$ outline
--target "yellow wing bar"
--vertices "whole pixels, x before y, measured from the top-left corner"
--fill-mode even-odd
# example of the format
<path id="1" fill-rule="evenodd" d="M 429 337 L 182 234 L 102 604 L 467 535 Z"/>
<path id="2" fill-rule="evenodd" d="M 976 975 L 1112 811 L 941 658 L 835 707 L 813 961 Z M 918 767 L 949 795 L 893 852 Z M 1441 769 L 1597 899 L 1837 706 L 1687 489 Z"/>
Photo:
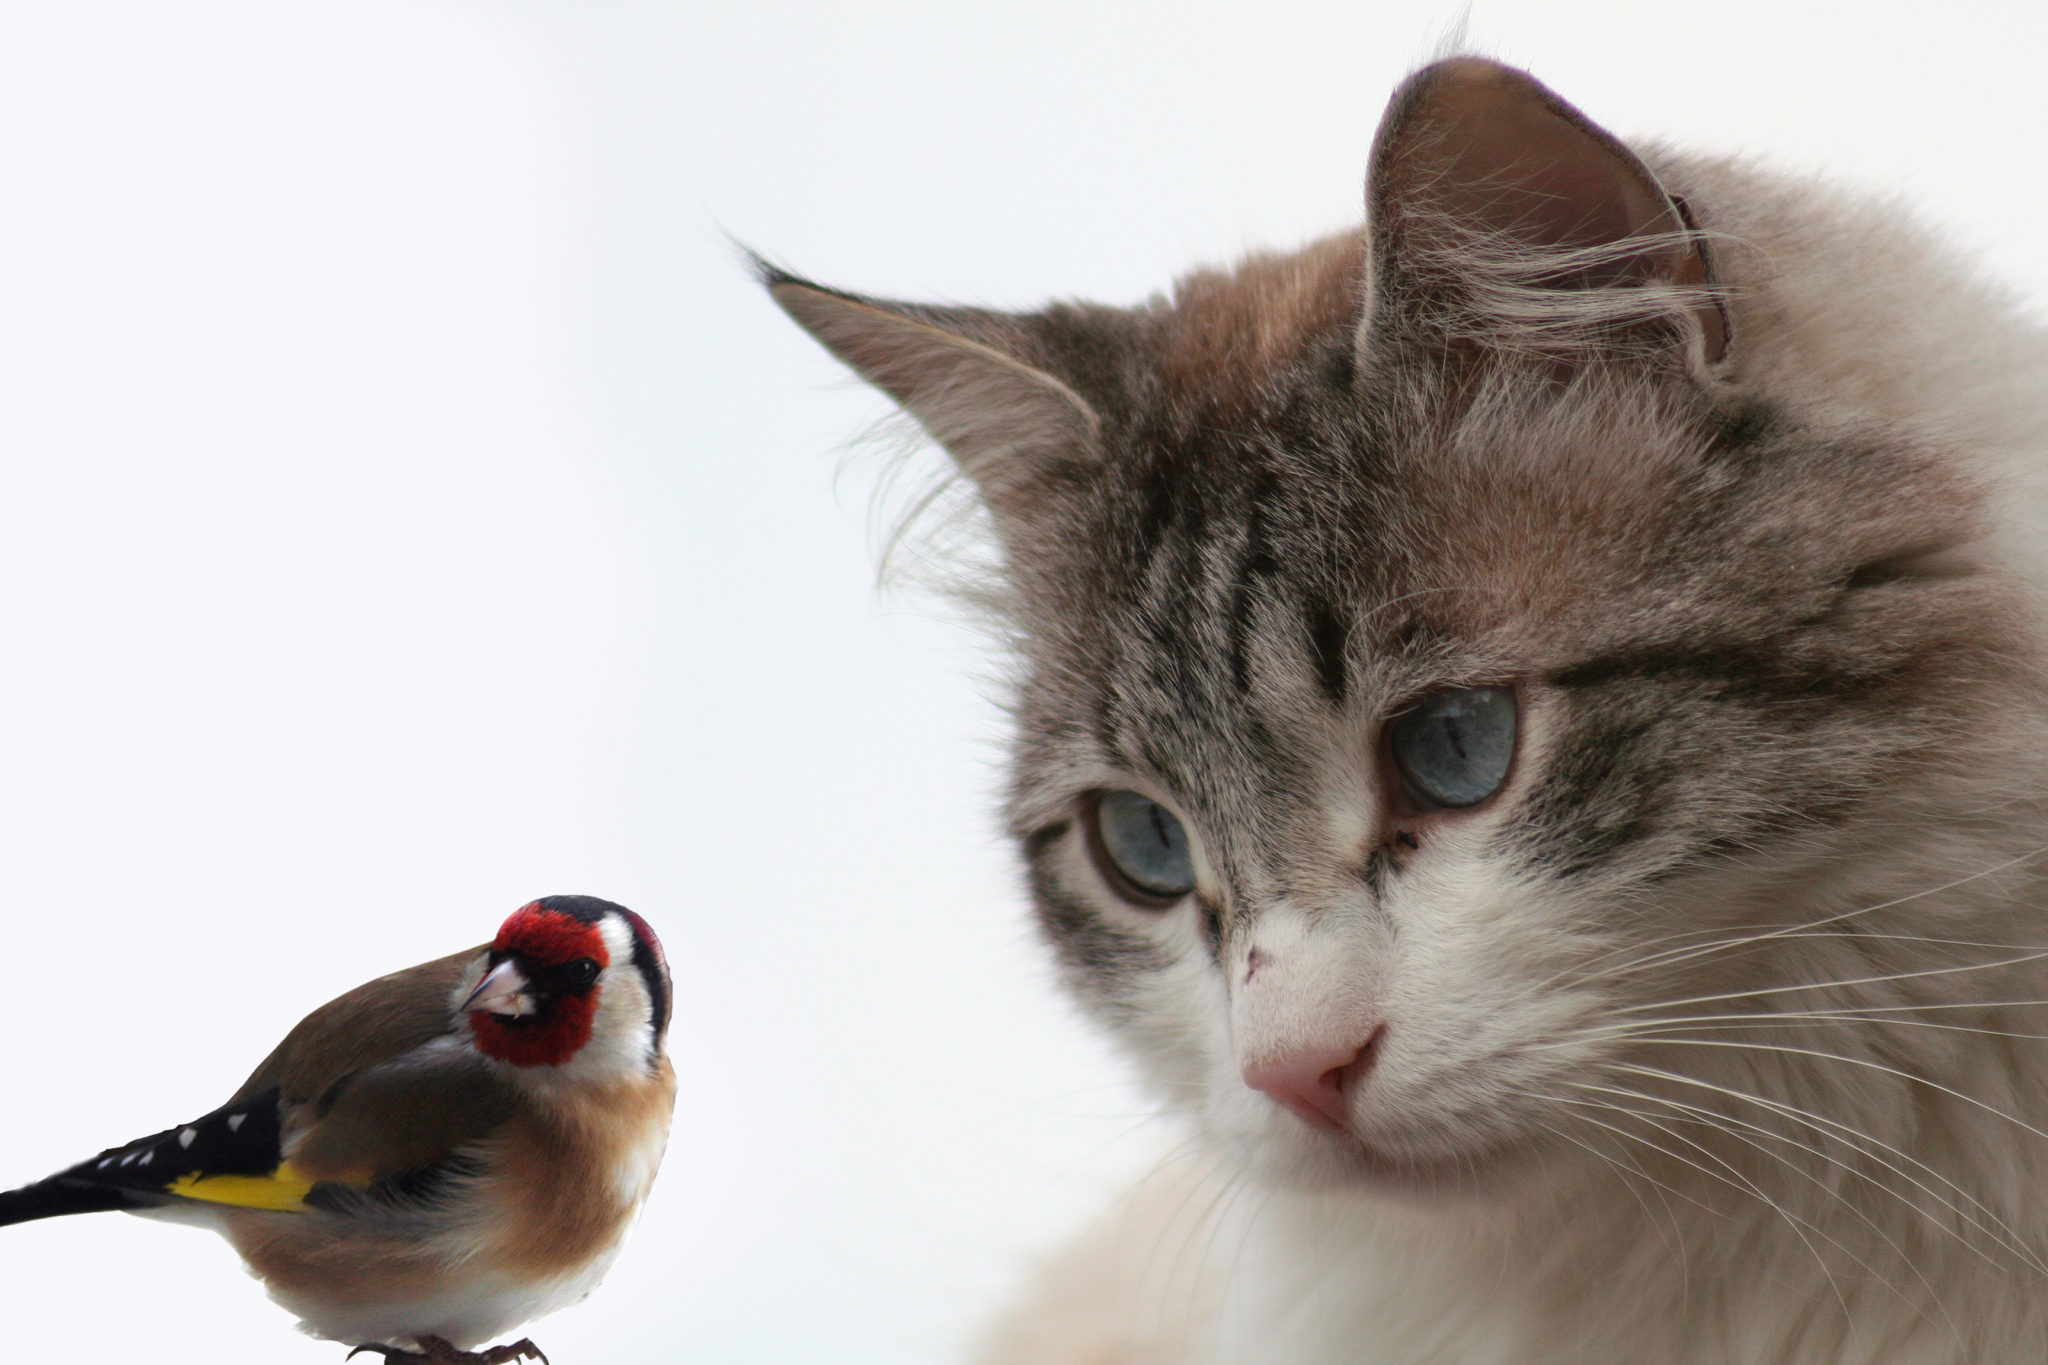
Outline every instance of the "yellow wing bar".
<path id="1" fill-rule="evenodd" d="M 267 1176 L 193 1174 L 179 1177 L 166 1188 L 168 1193 L 190 1199 L 255 1209 L 298 1212 L 306 1210 L 305 1197 L 315 1183 L 298 1174 L 287 1162 Z"/>

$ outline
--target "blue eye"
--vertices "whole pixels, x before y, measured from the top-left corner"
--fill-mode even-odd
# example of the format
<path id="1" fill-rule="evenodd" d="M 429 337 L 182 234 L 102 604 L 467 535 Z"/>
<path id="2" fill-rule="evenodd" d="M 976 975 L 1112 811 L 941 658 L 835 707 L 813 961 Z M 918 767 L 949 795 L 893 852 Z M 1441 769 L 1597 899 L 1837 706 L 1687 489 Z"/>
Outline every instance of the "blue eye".
<path id="1" fill-rule="evenodd" d="M 1504 688 L 1478 688 L 1447 691 L 1426 698 L 1390 722 L 1388 748 L 1412 793 L 1434 807 L 1459 808 L 1476 805 L 1497 791 L 1507 774 L 1516 750 L 1517 706 L 1514 691 Z"/>
<path id="2" fill-rule="evenodd" d="M 1137 793 L 1126 791 L 1104 791 L 1094 800 L 1093 845 L 1100 859 L 1106 863 L 1112 884 L 1141 902 L 1178 900 L 1193 890 L 1195 880 L 1188 839 L 1182 823 L 1163 806 Z"/>

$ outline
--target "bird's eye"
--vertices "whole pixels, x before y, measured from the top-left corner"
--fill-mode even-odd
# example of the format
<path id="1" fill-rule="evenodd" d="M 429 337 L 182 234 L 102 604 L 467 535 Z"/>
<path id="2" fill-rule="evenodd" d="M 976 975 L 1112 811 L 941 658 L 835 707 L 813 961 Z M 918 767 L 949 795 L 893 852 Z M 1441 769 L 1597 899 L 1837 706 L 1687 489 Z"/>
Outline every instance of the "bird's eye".
<path id="1" fill-rule="evenodd" d="M 1480 803 L 1497 791 L 1506 777 L 1516 751 L 1517 703 L 1513 689 L 1489 687 L 1445 691 L 1426 698 L 1390 721 L 1388 749 L 1410 792 L 1429 806 L 1461 809 Z"/>
<path id="2" fill-rule="evenodd" d="M 600 974 L 600 967 L 595 960 L 588 958 L 573 960 L 564 969 L 565 978 L 573 986 L 586 986 L 594 982 Z"/>
<path id="3" fill-rule="evenodd" d="M 1090 845 L 1109 882 L 1124 896 L 1138 904 L 1156 908 L 1180 899 L 1194 889 L 1195 879 L 1187 833 L 1178 818 L 1161 805 L 1135 792 L 1117 790 L 1100 792 L 1093 802 Z"/>

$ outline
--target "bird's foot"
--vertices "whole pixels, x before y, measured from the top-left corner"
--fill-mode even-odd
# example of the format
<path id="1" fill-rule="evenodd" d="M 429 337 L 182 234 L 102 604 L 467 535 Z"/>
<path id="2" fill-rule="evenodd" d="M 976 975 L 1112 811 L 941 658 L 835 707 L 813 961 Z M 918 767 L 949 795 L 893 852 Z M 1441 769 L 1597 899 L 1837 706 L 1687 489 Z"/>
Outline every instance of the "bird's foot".
<path id="1" fill-rule="evenodd" d="M 529 1338 L 473 1352 L 456 1350 L 447 1340 L 434 1336 L 422 1336 L 417 1339 L 419 1350 L 411 1351 L 376 1343 L 359 1345 L 348 1354 L 350 1359 L 361 1352 L 372 1352 L 383 1355 L 388 1365 L 515 1365 L 520 1361 L 535 1360 L 544 1365 L 551 1365 L 546 1356 Z"/>

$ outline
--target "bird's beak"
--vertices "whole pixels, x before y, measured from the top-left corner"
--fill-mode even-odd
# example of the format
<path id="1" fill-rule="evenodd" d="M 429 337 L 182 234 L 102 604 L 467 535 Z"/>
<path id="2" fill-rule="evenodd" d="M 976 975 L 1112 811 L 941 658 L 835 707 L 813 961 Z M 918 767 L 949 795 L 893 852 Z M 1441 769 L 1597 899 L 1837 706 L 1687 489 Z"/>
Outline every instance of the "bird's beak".
<path id="1" fill-rule="evenodd" d="M 508 960 L 501 963 L 487 974 L 460 1006 L 459 1013 L 485 1012 L 519 1018 L 534 1011 L 534 1000 L 528 993 L 529 982 L 519 970 L 515 961 Z"/>

